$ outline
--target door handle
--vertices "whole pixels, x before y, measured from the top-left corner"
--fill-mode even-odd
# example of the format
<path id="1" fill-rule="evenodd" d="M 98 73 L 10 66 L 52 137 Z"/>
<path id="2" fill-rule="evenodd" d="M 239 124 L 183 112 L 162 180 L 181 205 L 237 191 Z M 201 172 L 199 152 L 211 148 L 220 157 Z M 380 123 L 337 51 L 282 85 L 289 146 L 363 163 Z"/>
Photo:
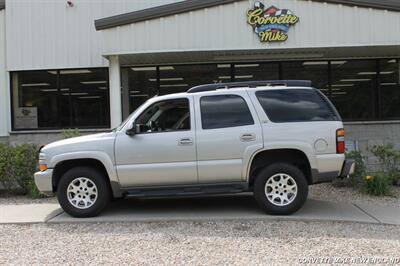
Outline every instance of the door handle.
<path id="1" fill-rule="evenodd" d="M 192 145 L 193 143 L 193 142 L 192 138 L 183 138 L 179 140 L 178 144 L 181 145 Z"/>
<path id="2" fill-rule="evenodd" d="M 256 139 L 256 135 L 252 133 L 247 133 L 243 134 L 240 136 L 240 140 L 243 142 L 255 141 L 254 140 Z"/>

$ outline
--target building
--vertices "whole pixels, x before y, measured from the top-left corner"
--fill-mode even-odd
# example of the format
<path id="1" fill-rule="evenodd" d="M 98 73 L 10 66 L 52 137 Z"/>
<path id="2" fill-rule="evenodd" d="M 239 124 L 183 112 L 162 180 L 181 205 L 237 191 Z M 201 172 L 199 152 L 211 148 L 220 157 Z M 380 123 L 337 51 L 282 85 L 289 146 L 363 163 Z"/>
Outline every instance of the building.
<path id="1" fill-rule="evenodd" d="M 195 85 L 218 82 L 272 79 L 309 79 L 333 101 L 345 122 L 349 149 L 367 150 L 370 146 L 387 142 L 400 143 L 400 78 L 399 69 L 400 47 L 400 2 L 393 0 L 267 0 L 262 1 L 236 0 L 189 0 L 185 1 L 165 0 L 98 0 L 94 1 L 68 0 L 0 0 L 0 138 L 11 143 L 30 142 L 42 144 L 58 139 L 63 128 L 78 128 L 85 132 L 103 131 L 115 127 L 131 112 L 147 99 L 155 95 L 184 91 Z"/>

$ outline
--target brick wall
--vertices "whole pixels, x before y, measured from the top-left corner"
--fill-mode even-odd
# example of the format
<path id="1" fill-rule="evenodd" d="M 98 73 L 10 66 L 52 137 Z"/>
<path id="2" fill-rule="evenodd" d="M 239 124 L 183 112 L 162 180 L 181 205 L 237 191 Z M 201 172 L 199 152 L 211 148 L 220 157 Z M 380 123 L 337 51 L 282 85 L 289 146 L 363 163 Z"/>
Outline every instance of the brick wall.
<path id="1" fill-rule="evenodd" d="M 391 143 L 395 145 L 400 150 L 400 122 L 358 122 L 356 123 L 345 123 L 346 140 L 356 141 L 358 144 L 358 148 L 365 158 L 368 170 L 372 171 L 376 171 L 379 165 L 377 159 L 372 154 L 369 150 L 375 145 L 379 145 Z"/>

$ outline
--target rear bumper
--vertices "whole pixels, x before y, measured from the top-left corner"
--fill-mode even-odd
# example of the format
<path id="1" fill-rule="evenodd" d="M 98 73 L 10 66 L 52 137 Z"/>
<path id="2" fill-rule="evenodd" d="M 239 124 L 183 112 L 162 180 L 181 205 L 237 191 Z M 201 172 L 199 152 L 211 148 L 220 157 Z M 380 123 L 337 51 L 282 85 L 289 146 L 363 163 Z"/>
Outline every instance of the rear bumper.
<path id="1" fill-rule="evenodd" d="M 355 161 L 352 159 L 346 159 L 343 164 L 343 166 L 341 172 L 340 177 L 344 178 L 349 176 L 350 175 L 354 173 L 355 169 Z"/>
<path id="2" fill-rule="evenodd" d="M 36 172 L 34 175 L 34 177 L 35 183 L 39 191 L 44 194 L 49 196 L 54 194 L 53 191 L 52 183 L 52 179 L 53 169 L 47 169 L 46 171 Z"/>
<path id="3" fill-rule="evenodd" d="M 316 169 L 312 169 L 312 184 L 317 184 L 322 183 L 331 182 L 336 178 L 345 178 L 354 173 L 355 169 L 355 161 L 351 159 L 346 159 L 340 163 L 341 167 L 337 167 L 337 169 L 341 169 L 340 171 L 336 170 L 337 171 L 320 172 Z"/>

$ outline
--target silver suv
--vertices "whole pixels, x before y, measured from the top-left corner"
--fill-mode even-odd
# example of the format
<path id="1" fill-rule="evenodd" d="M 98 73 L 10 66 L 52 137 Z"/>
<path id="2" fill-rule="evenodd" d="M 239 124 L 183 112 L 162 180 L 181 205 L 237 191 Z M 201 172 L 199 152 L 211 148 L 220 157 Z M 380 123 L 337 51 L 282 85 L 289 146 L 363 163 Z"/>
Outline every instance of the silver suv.
<path id="1" fill-rule="evenodd" d="M 56 193 L 60 204 L 67 213 L 77 217 L 88 217 L 98 215 L 112 198 L 133 198 L 206 195 L 228 193 L 253 192 L 257 202 L 266 213 L 284 215 L 297 211 L 307 199 L 309 185 L 330 181 L 334 178 L 347 176 L 354 171 L 354 161 L 345 160 L 344 131 L 340 116 L 329 100 L 308 81 L 261 81 L 220 84 L 212 84 L 195 87 L 186 92 L 151 98 L 135 111 L 117 128 L 110 132 L 74 138 L 55 142 L 45 146 L 40 153 L 40 172 L 35 173 L 35 182 L 40 191 L 45 194 Z"/>

